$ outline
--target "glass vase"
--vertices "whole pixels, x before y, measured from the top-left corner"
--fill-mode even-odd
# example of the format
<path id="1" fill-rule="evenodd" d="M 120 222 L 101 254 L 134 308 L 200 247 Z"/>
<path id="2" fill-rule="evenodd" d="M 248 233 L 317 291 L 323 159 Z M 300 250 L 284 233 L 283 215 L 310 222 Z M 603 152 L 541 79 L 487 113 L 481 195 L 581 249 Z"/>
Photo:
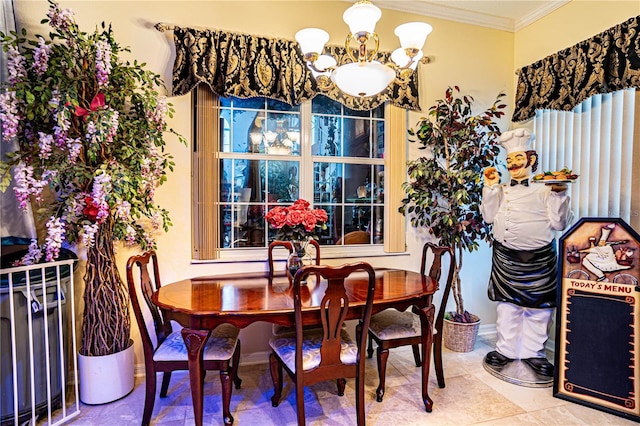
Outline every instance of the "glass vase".
<path id="1" fill-rule="evenodd" d="M 291 280 L 292 280 L 298 270 L 304 266 L 311 265 L 313 264 L 313 260 L 311 256 L 307 253 L 306 249 L 308 244 L 308 239 L 303 240 L 291 240 L 293 250 L 287 259 L 287 271 Z M 301 283 L 306 283 L 306 279 L 304 279 Z"/>

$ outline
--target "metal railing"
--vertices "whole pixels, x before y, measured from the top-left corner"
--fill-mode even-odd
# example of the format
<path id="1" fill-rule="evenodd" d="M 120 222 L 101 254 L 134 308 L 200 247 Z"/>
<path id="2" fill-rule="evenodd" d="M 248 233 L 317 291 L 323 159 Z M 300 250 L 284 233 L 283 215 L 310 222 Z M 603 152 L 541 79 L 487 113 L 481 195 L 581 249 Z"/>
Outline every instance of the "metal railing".
<path id="1" fill-rule="evenodd" d="M 60 425 L 80 414 L 80 403 L 78 387 L 76 332 L 73 268 L 75 259 L 33 265 L 0 269 L 0 321 L 2 325 L 0 338 L 3 354 L 7 354 L 4 340 L 10 335 L 11 359 L 10 364 L 3 355 L 1 368 L 2 380 L 0 407 L 4 413 L 0 413 L 1 425 Z M 7 307 L 9 316 L 5 318 Z"/>

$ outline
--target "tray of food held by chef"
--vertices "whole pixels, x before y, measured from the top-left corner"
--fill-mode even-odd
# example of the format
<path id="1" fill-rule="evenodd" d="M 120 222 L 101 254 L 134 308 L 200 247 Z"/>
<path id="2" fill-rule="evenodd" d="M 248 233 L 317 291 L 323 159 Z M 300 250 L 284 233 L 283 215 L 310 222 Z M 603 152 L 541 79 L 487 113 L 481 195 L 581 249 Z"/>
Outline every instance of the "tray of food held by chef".
<path id="1" fill-rule="evenodd" d="M 562 170 L 558 171 L 548 171 L 534 175 L 531 182 L 538 183 L 550 184 L 561 183 L 572 183 L 576 181 L 579 176 L 567 168 L 563 168 Z"/>

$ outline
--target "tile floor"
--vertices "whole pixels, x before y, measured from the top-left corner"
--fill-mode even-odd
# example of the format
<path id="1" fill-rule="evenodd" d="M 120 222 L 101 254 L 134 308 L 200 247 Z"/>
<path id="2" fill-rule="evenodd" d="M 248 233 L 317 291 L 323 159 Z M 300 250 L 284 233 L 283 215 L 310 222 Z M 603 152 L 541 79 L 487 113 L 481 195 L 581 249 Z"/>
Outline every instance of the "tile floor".
<path id="1" fill-rule="evenodd" d="M 483 356 L 494 347 L 492 342 L 479 335 L 474 351 L 467 353 L 458 353 L 443 349 L 446 388 L 438 388 L 432 363 L 429 388 L 434 407 L 431 413 L 425 412 L 420 396 L 420 369 L 415 367 L 410 347 L 392 349 L 388 361 L 386 394 L 383 403 L 376 403 L 374 395 L 377 379 L 375 358 L 367 361 L 366 386 L 366 412 L 368 425 L 582 425 L 630 425 L 636 423 L 623 418 L 553 397 L 552 388 L 527 388 L 501 381 L 485 371 L 482 365 Z M 236 425 L 296 425 L 295 398 L 291 381 L 286 378 L 283 393 L 283 399 L 278 407 L 271 407 L 272 385 L 268 363 L 252 365 L 240 365 L 239 374 L 243 381 L 241 390 L 233 390 L 231 406 Z M 354 381 L 349 379 L 344 397 L 336 396 L 334 382 L 321 383 L 305 389 L 307 425 L 356 425 Z M 121 400 L 98 406 L 81 405 L 81 413 L 67 424 L 75 425 L 140 425 L 144 399 L 144 377 L 138 377 L 133 392 Z M 151 425 L 175 426 L 194 425 L 187 373 L 174 373 L 167 398 L 156 399 Z M 204 419 L 205 425 L 220 425 L 222 421 L 219 393 L 220 387 L 217 372 L 208 372 L 205 381 Z"/>

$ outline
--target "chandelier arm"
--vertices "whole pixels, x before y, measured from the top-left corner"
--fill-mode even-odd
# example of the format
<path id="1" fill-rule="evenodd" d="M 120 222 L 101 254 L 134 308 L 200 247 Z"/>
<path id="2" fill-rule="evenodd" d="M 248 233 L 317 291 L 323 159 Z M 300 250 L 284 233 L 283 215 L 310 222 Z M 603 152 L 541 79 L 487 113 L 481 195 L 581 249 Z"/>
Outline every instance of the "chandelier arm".
<path id="1" fill-rule="evenodd" d="M 379 39 L 378 34 L 374 32 L 375 33 L 369 34 L 369 38 L 373 39 L 375 43 L 375 47 L 374 48 L 369 55 L 366 55 L 366 44 L 365 47 L 365 57 L 367 62 L 374 60 L 375 56 L 378 52 L 379 48 Z"/>
<path id="2" fill-rule="evenodd" d="M 337 67 L 333 66 L 322 69 L 317 68 L 315 64 L 315 61 L 307 61 L 307 66 L 312 70 L 318 73 L 324 73 L 328 71 L 332 71 Z"/>
<path id="3" fill-rule="evenodd" d="M 350 32 L 347 36 L 345 42 L 346 53 L 352 61 L 353 62 L 358 62 L 358 59 L 353 55 L 351 45 L 351 40 L 355 39 L 354 35 Z"/>
<path id="4" fill-rule="evenodd" d="M 328 91 L 333 87 L 334 87 L 333 83 L 330 79 L 330 78 L 325 75 L 321 75 L 316 78 L 316 82 L 319 89 L 324 92 Z"/>

